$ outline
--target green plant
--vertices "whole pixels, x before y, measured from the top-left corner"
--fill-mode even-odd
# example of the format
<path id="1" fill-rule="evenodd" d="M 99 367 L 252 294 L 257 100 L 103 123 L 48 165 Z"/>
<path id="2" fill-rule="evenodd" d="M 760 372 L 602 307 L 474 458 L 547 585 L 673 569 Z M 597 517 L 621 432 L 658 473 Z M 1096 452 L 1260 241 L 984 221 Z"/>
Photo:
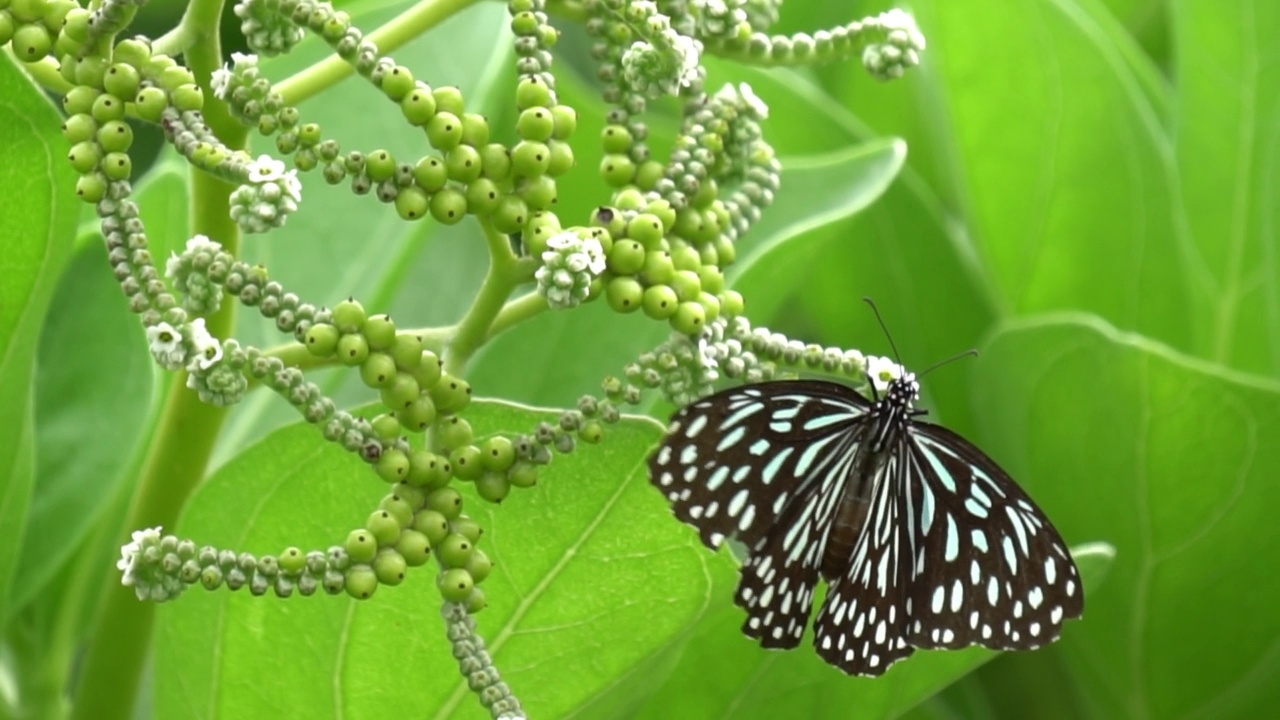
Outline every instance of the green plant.
<path id="1" fill-rule="evenodd" d="M 155 8 L 110 1 L 85 12 L 66 0 L 0 0 L 11 58 L 0 65 L 0 127 L 18 129 L 0 179 L 9 199 L 0 220 L 11 262 L 0 290 L 1 456 L 0 515 L 4 698 L 11 714 L 129 715 L 150 653 L 150 711 L 158 717 L 409 713 L 467 717 L 524 706 L 536 717 L 846 715 L 1085 716 L 1258 715 L 1274 701 L 1275 593 L 1256 570 L 1280 540 L 1264 513 L 1276 500 L 1267 472 L 1275 412 L 1273 291 L 1279 271 L 1267 250 L 1268 137 L 1280 88 L 1267 35 L 1280 21 L 1270 3 L 1036 1 L 916 2 L 913 11 L 931 39 L 927 65 L 898 83 L 872 86 L 857 61 L 808 66 L 852 56 L 883 72 L 904 40 L 869 24 L 840 37 L 790 34 L 846 26 L 846 8 L 813 0 L 727 2 L 745 15 L 717 17 L 718 4 L 435 0 L 397 7 L 315 5 L 285 22 L 273 0 L 245 3 L 238 18 L 257 56 L 226 59 L 215 32 L 222 2 L 191 2 L 181 24 L 145 43 L 119 34 Z M 877 298 L 910 364 L 980 345 L 982 357 L 929 375 L 926 406 L 1003 461 L 1073 542 L 1103 540 L 1117 547 L 1109 572 L 1106 552 L 1082 558 L 1090 604 L 1057 647 L 989 662 L 991 652 L 923 653 L 879 680 L 850 679 L 823 665 L 809 649 L 766 654 L 739 636 L 732 558 L 706 552 L 645 481 L 644 461 L 662 427 L 625 409 L 661 416 L 708 386 L 689 335 L 710 324 L 755 352 L 717 370 L 749 382 L 808 367 L 785 337 L 871 351 L 881 337 L 855 299 Z M 161 524 L 176 539 L 153 542 L 184 562 L 123 587 L 109 557 L 130 533 Z M 1139 46 L 1120 21 L 1146 9 L 1174 22 Z M 150 166 L 130 138 L 159 124 L 172 147 Z M 695 65 L 681 44 L 693 22 L 706 44 Z M 195 580 L 175 603 L 139 603 L 133 592 L 174 593 Z M 1174 83 L 1160 74 L 1166 40 L 1177 48 Z M 138 254 L 130 202 L 136 204 L 151 258 Z M 58 95 L 67 114 L 59 118 L 30 80 Z M 772 41 L 734 34 L 740 23 L 777 34 Z M 636 28 L 658 27 L 625 62 Z M 378 26 L 371 51 L 349 32 Z M 263 155 L 292 158 L 304 199 L 289 171 Z M 675 22 L 672 36 L 648 13 L 660 9 Z M 154 362 L 191 371 L 153 377 Z M 827 370 L 859 379 L 857 362 Z M 660 97 L 681 94 L 684 115 Z M 317 597 L 256 598 L 257 591 Z"/>

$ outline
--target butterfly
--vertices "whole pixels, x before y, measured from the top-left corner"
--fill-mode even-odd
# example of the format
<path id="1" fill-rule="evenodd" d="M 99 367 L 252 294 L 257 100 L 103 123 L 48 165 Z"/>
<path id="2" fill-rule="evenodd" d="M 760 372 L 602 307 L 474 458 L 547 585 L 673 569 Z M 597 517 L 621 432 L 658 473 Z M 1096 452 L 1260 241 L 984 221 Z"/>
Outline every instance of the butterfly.
<path id="1" fill-rule="evenodd" d="M 1059 639 L 1064 621 L 1081 617 L 1085 600 L 1078 570 L 1060 534 L 1032 500 L 997 463 L 961 436 L 941 426 L 916 419 L 928 411 L 914 408 L 920 390 L 914 375 L 901 371 L 879 394 L 871 382 L 871 400 L 844 384 L 815 380 L 770 381 L 721 391 L 689 404 L 672 417 L 667 435 L 648 459 L 651 482 L 672 502 L 674 516 L 697 529 L 702 543 L 714 550 L 733 537 L 747 549 L 734 602 L 747 612 L 743 632 L 766 648 L 796 648 L 807 626 L 819 577 L 828 590 L 814 624 L 815 651 L 826 661 L 848 674 L 877 676 L 918 649 L 957 649 L 976 644 L 999 650 L 1031 650 Z"/>

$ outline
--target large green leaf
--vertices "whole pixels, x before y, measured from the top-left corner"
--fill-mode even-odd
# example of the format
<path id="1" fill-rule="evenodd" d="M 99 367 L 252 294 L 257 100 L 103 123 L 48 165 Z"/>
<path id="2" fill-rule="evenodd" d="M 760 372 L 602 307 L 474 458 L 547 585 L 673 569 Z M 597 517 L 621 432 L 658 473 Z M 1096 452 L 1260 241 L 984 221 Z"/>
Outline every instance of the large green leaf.
<path id="1" fill-rule="evenodd" d="M 1280 46 L 1274 35 L 1280 28 L 1280 4 L 1271 0 L 1181 0 L 1172 3 L 1176 41 L 1178 93 L 1177 159 L 1189 227 L 1197 253 L 1190 270 L 1202 319 L 1197 346 L 1199 354 L 1238 368 L 1275 376 L 1280 370 L 1280 258 L 1276 253 L 1276 175 L 1280 160 L 1276 131 L 1280 121 Z"/>
<path id="2" fill-rule="evenodd" d="M 480 544 L 496 564 L 484 587 L 491 606 L 478 616 L 479 626 L 505 677 L 535 717 L 561 717 L 618 681 L 683 633 L 708 607 L 711 565 L 727 562 L 708 553 L 670 515 L 660 494 L 649 486 L 642 460 L 660 432 L 652 421 L 628 419 L 610 428 L 605 442 L 556 459 L 533 489 L 515 492 L 498 508 L 472 498 L 468 506 L 487 531 Z M 466 688 L 445 641 L 433 566 L 412 571 L 403 586 L 382 588 L 369 602 L 321 596 L 283 600 L 195 589 L 158 612 L 155 707 L 158 717 L 260 717 L 287 706 L 290 715 L 373 717 L 481 717 L 480 706 Z M 278 552 L 290 544 L 323 549 L 344 539 L 340 528 L 360 526 L 386 489 L 360 461 L 322 442 L 313 426 L 295 425 L 275 432 L 222 468 L 193 498 L 177 530 L 194 541 L 258 553 Z M 477 433 L 524 432 L 556 415 L 502 403 L 477 401 L 467 411 Z"/>
<path id="3" fill-rule="evenodd" d="M 1104 588 L 1088 582 L 1085 620 L 1062 643 L 1078 693 L 1097 717 L 1264 717 L 1280 702 L 1280 689 L 1273 681 L 1280 669 L 1280 588 L 1266 562 L 1280 553 L 1280 526 L 1273 519 L 1280 495 L 1274 469 L 1280 466 L 1280 446 L 1270 440 L 1280 435 L 1280 384 L 1224 371 L 1137 336 L 1119 333 L 1095 318 L 1073 315 L 1036 318 L 1010 324 L 992 339 L 974 373 L 973 389 L 987 447 L 1019 477 L 1069 540 L 1103 538 L 1115 544 L 1118 557 Z"/>
<path id="4" fill-rule="evenodd" d="M 17 566 L 34 481 L 36 442 L 32 408 L 35 361 L 41 327 L 56 284 L 71 247 L 81 203 L 74 197 L 75 175 L 65 158 L 68 147 L 58 130 L 61 121 L 57 112 L 26 77 L 8 54 L 0 58 L 0 127 L 5 128 L 5 160 L 0 165 L 0 193 L 5 198 L 0 224 L 4 256 L 0 280 L 0 429 L 0 519 L 0 626 L 11 611 L 9 587 Z M 69 352 L 83 353 L 88 346 L 77 343 Z"/>

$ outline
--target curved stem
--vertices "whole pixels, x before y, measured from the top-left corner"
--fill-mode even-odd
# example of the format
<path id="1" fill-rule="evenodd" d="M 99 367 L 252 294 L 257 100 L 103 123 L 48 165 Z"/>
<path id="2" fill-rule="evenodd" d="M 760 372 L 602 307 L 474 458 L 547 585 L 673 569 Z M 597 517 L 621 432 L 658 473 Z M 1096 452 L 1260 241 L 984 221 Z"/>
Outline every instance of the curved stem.
<path id="1" fill-rule="evenodd" d="M 511 248 L 506 235 L 498 232 L 486 221 L 481 221 L 490 252 L 490 265 L 472 306 L 457 326 L 453 338 L 445 349 L 444 360 L 444 371 L 460 376 L 470 358 L 490 336 L 493 325 L 504 308 L 506 300 L 519 282 L 518 261 Z"/>
<path id="2" fill-rule="evenodd" d="M 373 42 L 381 54 L 386 54 L 404 45 L 479 0 L 422 0 L 368 35 L 366 39 Z M 343 80 L 354 72 L 354 67 L 345 60 L 335 55 L 319 62 L 276 85 L 275 90 L 282 95 L 287 105 L 296 105 Z"/>
<path id="3" fill-rule="evenodd" d="M 41 87 L 49 91 L 64 95 L 70 91 L 74 86 L 63 78 L 60 72 L 60 64 L 54 57 L 46 57 L 37 62 L 27 63 L 19 61 L 13 55 L 11 46 L 5 48 L 16 65 L 21 65 Z"/>
<path id="4" fill-rule="evenodd" d="M 492 323 L 487 339 L 492 339 L 514 326 L 535 316 L 549 309 L 546 299 L 543 295 L 535 291 L 507 303 Z"/>

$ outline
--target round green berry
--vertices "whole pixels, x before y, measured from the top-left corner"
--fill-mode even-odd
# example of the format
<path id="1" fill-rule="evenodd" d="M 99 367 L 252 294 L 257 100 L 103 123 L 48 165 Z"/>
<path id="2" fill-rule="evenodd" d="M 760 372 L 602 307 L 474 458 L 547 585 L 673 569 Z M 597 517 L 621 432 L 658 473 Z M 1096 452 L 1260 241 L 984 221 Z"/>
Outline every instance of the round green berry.
<path id="1" fill-rule="evenodd" d="M 640 243 L 628 239 L 615 242 L 609 252 L 607 258 L 607 265 L 609 270 L 618 275 L 628 276 L 638 273 L 644 266 L 646 254 L 644 248 Z"/>
<path id="2" fill-rule="evenodd" d="M 105 177 L 99 173 L 92 173 L 81 176 L 77 181 L 76 188 L 76 195 L 82 200 L 88 203 L 97 203 L 105 196 L 107 188 L 107 182 Z"/>
<path id="3" fill-rule="evenodd" d="M 410 467 L 408 475 L 404 482 L 416 487 L 426 487 L 434 481 L 438 481 L 441 474 L 439 470 L 438 456 L 425 448 L 416 448 L 409 453 Z M 439 486 L 444 482 L 437 482 Z"/>
<path id="4" fill-rule="evenodd" d="M 483 146 L 480 151 L 484 177 L 497 181 L 505 180 L 510 174 L 512 167 L 510 153 L 506 146 L 499 143 L 493 143 Z"/>
<path id="5" fill-rule="evenodd" d="M 457 533 L 470 540 L 473 544 L 478 543 L 483 533 L 483 528 L 472 518 L 466 515 L 462 515 L 450 522 L 450 527 L 452 532 Z"/>
<path id="6" fill-rule="evenodd" d="M 11 48 L 15 56 L 21 61 L 29 63 L 40 61 L 48 56 L 53 47 L 53 37 L 43 25 L 33 23 L 19 26 L 13 33 L 11 41 Z"/>
<path id="7" fill-rule="evenodd" d="M 151 58 L 150 44 L 139 39 L 126 39 L 117 43 L 113 50 L 113 56 L 117 62 L 127 64 L 137 68 L 145 65 Z M 77 11 L 73 9 L 63 21 L 69 23 L 72 16 Z"/>
<path id="8" fill-rule="evenodd" d="M 426 508 L 437 512 L 449 520 L 457 518 L 461 513 L 463 501 L 459 492 L 452 487 L 446 486 L 432 491 L 426 498 Z M 433 542 L 433 546 L 439 544 Z"/>
<path id="9" fill-rule="evenodd" d="M 541 258 L 542 254 L 548 250 L 548 239 L 562 231 L 558 216 L 553 213 L 544 211 L 532 214 L 523 230 L 523 238 L 527 254 L 531 257 Z"/>
<path id="10" fill-rule="evenodd" d="M 378 578 L 373 568 L 366 564 L 359 564 L 351 566 L 344 574 L 346 592 L 352 597 L 358 599 L 366 599 L 371 598 L 378 586 Z"/>
<path id="11" fill-rule="evenodd" d="M 508 437 L 499 435 L 488 438 L 481 444 L 482 464 L 486 470 L 497 471 L 505 471 L 513 465 L 516 456 L 514 445 Z"/>
<path id="12" fill-rule="evenodd" d="M 110 94 L 105 93 L 96 97 L 91 110 L 91 114 L 98 123 L 104 123 L 115 120 L 121 120 L 125 113 L 125 104 L 116 97 Z"/>
<path id="13" fill-rule="evenodd" d="M 376 554 L 377 548 L 377 541 L 372 533 L 365 529 L 358 529 L 350 532 L 343 546 L 351 561 L 358 563 L 371 561 Z"/>
<path id="14" fill-rule="evenodd" d="M 537 466 L 532 463 L 525 461 L 516 461 L 508 471 L 507 475 L 509 481 L 513 487 L 528 488 L 536 485 L 537 479 Z"/>
<path id="15" fill-rule="evenodd" d="M 279 554 L 279 561 L 280 567 L 284 574 L 289 575 L 295 575 L 302 572 L 306 566 L 306 556 L 299 548 L 290 546 Z"/>
<path id="16" fill-rule="evenodd" d="M 439 544 L 449 534 L 449 526 L 448 519 L 439 511 L 432 509 L 424 509 L 415 514 L 412 530 L 423 534 L 433 547 Z"/>
<path id="17" fill-rule="evenodd" d="M 367 319 L 367 315 L 362 305 L 352 297 L 338 303 L 333 310 L 333 324 L 340 332 L 347 334 L 360 332 Z"/>
<path id="18" fill-rule="evenodd" d="M 136 68 L 129 64 L 117 62 L 108 68 L 103 78 L 103 82 L 106 92 L 118 98 L 133 98 L 138 90 L 141 78 Z"/>
<path id="19" fill-rule="evenodd" d="M 134 102 L 135 110 L 140 118 L 151 123 L 159 123 L 162 115 L 169 105 L 167 93 L 157 87 L 145 87 L 139 90 Z"/>
<path id="20" fill-rule="evenodd" d="M 330 324 L 321 323 L 311 326 L 307 331 L 305 338 L 305 345 L 312 356 L 324 358 L 331 355 L 335 352 L 341 333 L 336 327 Z"/>
<path id="21" fill-rule="evenodd" d="M 336 357 L 343 365 L 354 366 L 362 364 L 367 357 L 369 351 L 367 342 L 361 334 L 344 334 L 338 341 L 336 349 Z"/>
<path id="22" fill-rule="evenodd" d="M 368 318 L 363 327 L 363 333 L 372 351 L 386 351 L 393 346 L 396 339 L 396 325 L 386 313 Z M 394 359 L 390 357 L 394 369 L 395 364 Z"/>
<path id="23" fill-rule="evenodd" d="M 620 276 L 610 279 L 607 283 L 605 293 L 608 302 L 611 308 L 620 313 L 630 313 L 640 308 L 644 294 L 644 288 L 635 278 L 626 276 Z"/>
<path id="24" fill-rule="evenodd" d="M 468 537 L 456 532 L 451 532 L 436 547 L 437 556 L 445 567 L 464 567 L 469 560 L 474 550 L 474 544 Z"/>
<path id="25" fill-rule="evenodd" d="M 112 152 L 104 156 L 100 166 L 103 173 L 110 181 L 119 181 L 128 180 L 131 175 L 131 159 L 126 153 L 118 152 Z"/>
<path id="26" fill-rule="evenodd" d="M 401 529 L 407 528 L 411 526 L 416 508 L 397 492 L 385 495 L 379 504 L 379 508 L 391 514 L 395 519 Z"/>
<path id="27" fill-rule="evenodd" d="M 429 350 L 423 350 L 419 355 L 417 367 L 413 369 L 414 375 L 422 387 L 429 389 L 439 382 L 442 371 L 442 362 L 435 353 Z"/>
<path id="28" fill-rule="evenodd" d="M 525 202 L 527 207 L 532 211 L 547 211 L 557 200 L 557 184 L 550 176 L 543 175 L 536 177 L 523 178 L 519 192 L 520 196 Z"/>
<path id="29" fill-rule="evenodd" d="M 371 513 L 366 523 L 366 528 L 379 547 L 391 545 L 398 539 L 402 528 L 394 515 L 387 511 L 379 509 Z"/>
<path id="30" fill-rule="evenodd" d="M 365 173 L 369 179 L 376 183 L 391 179 L 395 175 L 397 163 L 393 155 L 385 150 L 376 150 L 365 156 Z"/>
<path id="31" fill-rule="evenodd" d="M 90 172 L 96 168 L 102 159 L 102 154 L 98 144 L 90 141 L 78 143 L 72 147 L 67 157 L 72 167 L 78 172 L 82 174 Z"/>
<path id="32" fill-rule="evenodd" d="M 421 360 L 423 350 L 422 341 L 419 336 L 408 333 L 399 333 L 394 338 L 388 351 L 399 369 L 409 371 L 415 370 Z"/>
<path id="33" fill-rule="evenodd" d="M 401 555 L 408 566 L 415 567 L 425 564 L 430 557 L 431 545 L 427 536 L 423 533 L 413 529 L 403 531 L 395 547 L 396 551 Z"/>
<path id="34" fill-rule="evenodd" d="M 635 174 L 635 165 L 628 156 L 621 154 L 606 154 L 602 160 L 600 166 L 600 175 L 611 187 L 622 187 L 632 182 Z"/>
<path id="35" fill-rule="evenodd" d="M 636 171 L 634 182 L 639 189 L 646 192 L 653 190 L 659 181 L 665 177 L 665 166 L 660 162 L 653 160 L 648 160 L 640 164 Z M 669 228 L 674 222 L 674 217 L 672 222 L 666 224 Z"/>
<path id="36" fill-rule="evenodd" d="M 647 250 L 658 250 L 665 233 L 665 229 L 660 219 L 655 215 L 647 213 L 640 213 L 633 217 L 627 225 L 626 233 L 628 237 L 640 243 Z"/>
<path id="37" fill-rule="evenodd" d="M 696 301 L 704 307 L 706 322 L 714 322 L 720 315 L 721 311 L 720 302 L 716 296 L 704 291 L 698 294 Z"/>
<path id="38" fill-rule="evenodd" d="M 61 128 L 64 138 L 73 145 L 93 139 L 98 129 L 98 125 L 91 115 L 86 113 L 69 116 Z"/>
<path id="39" fill-rule="evenodd" d="M 69 115 L 82 114 L 90 114 L 95 100 L 102 93 L 98 90 L 84 86 L 78 86 L 71 89 L 63 98 L 63 107 Z"/>
<path id="40" fill-rule="evenodd" d="M 545 142 L 552 138 L 554 130 L 554 120 L 552 110 L 539 106 L 526 109 L 519 114 L 516 127 L 518 135 L 524 140 L 540 142 Z"/>
<path id="41" fill-rule="evenodd" d="M 713 241 L 713 244 L 716 249 L 718 257 L 718 264 L 724 267 L 733 263 L 736 258 L 737 249 L 735 245 L 729 238 L 722 234 Z"/>
<path id="42" fill-rule="evenodd" d="M 188 68 L 178 64 L 170 58 L 166 58 L 165 68 L 160 72 L 159 83 L 162 88 L 173 91 L 196 82 L 194 75 Z M 105 74 L 105 66 L 102 70 Z M 153 57 L 153 61 L 157 58 Z"/>
<path id="43" fill-rule="evenodd" d="M 407 477 L 409 469 L 409 459 L 407 453 L 399 449 L 391 448 L 383 451 L 376 465 L 376 471 L 383 480 L 389 483 L 399 482 Z"/>
<path id="44" fill-rule="evenodd" d="M 425 394 L 421 394 L 407 406 L 398 410 L 396 414 L 403 426 L 410 430 L 418 432 L 425 432 L 435 420 L 437 414 L 435 406 L 430 397 Z"/>
<path id="45" fill-rule="evenodd" d="M 378 583 L 393 586 L 403 582 L 408 565 L 405 558 L 393 548 L 389 547 L 380 550 L 374 560 L 373 567 Z"/>
<path id="46" fill-rule="evenodd" d="M 204 101 L 202 88 L 192 82 L 191 84 L 182 85 L 171 92 L 170 98 L 174 107 L 178 110 L 184 112 L 190 112 L 202 110 Z"/>
<path id="47" fill-rule="evenodd" d="M 451 452 L 449 458 L 454 470 L 454 476 L 464 480 L 474 481 L 479 478 L 484 471 L 481 450 L 474 445 L 465 445 L 456 448 Z"/>
<path id="48" fill-rule="evenodd" d="M 448 602 L 462 603 L 467 601 L 474 590 L 474 583 L 469 573 L 463 568 L 451 568 L 440 573 L 437 578 L 437 585 L 443 599 Z"/>
<path id="49" fill-rule="evenodd" d="M 489 502 L 500 503 L 510 492 L 511 484 L 504 473 L 488 471 L 475 481 L 477 493 L 481 498 Z"/>
<path id="50" fill-rule="evenodd" d="M 675 210 L 667 200 L 659 198 L 651 201 L 646 204 L 643 209 L 644 212 L 656 216 L 663 225 L 664 230 L 672 227 L 675 223 L 677 215 Z"/>
<path id="51" fill-rule="evenodd" d="M 554 124 L 553 139 L 564 141 L 571 137 L 576 130 L 577 126 L 577 112 L 573 107 L 566 105 L 555 105 L 551 110 Z"/>
<path id="52" fill-rule="evenodd" d="M 430 209 L 432 217 L 439 222 L 446 225 L 452 225 L 461 221 L 467 213 L 467 201 L 464 193 L 452 187 L 447 187 L 432 195 L 430 202 Z"/>
<path id="53" fill-rule="evenodd" d="M 524 177 L 540 177 L 546 173 L 550 163 L 550 151 L 546 143 L 527 140 L 521 140 L 511 151 L 512 169 L 516 175 Z"/>
<path id="54" fill-rule="evenodd" d="M 671 318 L 676 312 L 679 305 L 679 299 L 675 291 L 669 285 L 654 285 L 645 289 L 642 301 L 642 306 L 647 316 L 659 320 Z"/>
<path id="55" fill-rule="evenodd" d="M 98 130 L 96 134 L 97 142 L 105 152 L 127 152 L 133 144 L 133 132 L 130 126 L 125 122 L 117 120 L 104 123 Z"/>
<path id="56" fill-rule="evenodd" d="M 550 154 L 546 174 L 552 177 L 558 177 L 572 169 L 576 162 L 571 145 L 566 142 L 551 139 L 547 144 Z"/>
<path id="57" fill-rule="evenodd" d="M 104 88 L 104 80 L 109 65 L 106 59 L 99 55 L 89 55 L 79 59 L 76 64 L 74 74 L 76 84 L 100 89 Z"/>
<path id="58" fill-rule="evenodd" d="M 487 599 L 483 589 L 477 587 L 473 587 L 471 594 L 467 597 L 466 604 L 467 613 L 473 615 L 483 610 L 488 607 Z"/>
<path id="59" fill-rule="evenodd" d="M 462 124 L 462 143 L 477 149 L 484 147 L 489 142 L 490 130 L 487 118 L 477 113 L 464 113 L 459 116 Z"/>
<path id="60" fill-rule="evenodd" d="M 552 90 L 541 80 L 535 76 L 525 76 L 519 81 L 516 91 L 516 98 L 517 108 L 522 111 L 535 106 L 546 107 L 552 106 Z"/>
<path id="61" fill-rule="evenodd" d="M 478 584 L 483 582 L 489 576 L 492 569 L 492 562 L 488 556 L 481 550 L 477 548 L 473 552 L 467 563 L 465 568 L 472 578 L 474 583 Z"/>
<path id="62" fill-rule="evenodd" d="M 676 271 L 670 254 L 663 250 L 646 251 L 644 265 L 640 273 L 646 285 L 659 285 L 669 283 Z"/>
<path id="63" fill-rule="evenodd" d="M 414 179 L 418 186 L 430 193 L 435 193 L 444 188 L 448 178 L 448 172 L 443 162 L 437 157 L 429 155 L 419 160 L 414 167 Z"/>
<path id="64" fill-rule="evenodd" d="M 401 425 L 394 415 L 388 413 L 384 413 L 375 417 L 371 422 L 371 426 L 376 436 L 383 441 L 390 441 L 400 437 L 402 429 Z"/>
<path id="65" fill-rule="evenodd" d="M 624 125 L 613 124 L 604 126 L 601 138 L 604 152 L 614 154 L 624 154 L 629 152 L 634 144 L 634 140 L 629 130 Z"/>
<path id="66" fill-rule="evenodd" d="M 396 378 L 396 361 L 392 360 L 392 356 L 388 355 L 383 352 L 370 352 L 369 356 L 360 365 L 360 378 L 368 387 L 388 387 Z"/>
<path id="67" fill-rule="evenodd" d="M 408 122 L 415 126 L 422 126 L 427 124 L 435 114 L 437 108 L 435 99 L 431 92 L 430 88 L 423 83 L 419 83 L 399 101 L 402 113 Z"/>
<path id="68" fill-rule="evenodd" d="M 442 151 L 448 151 L 458 146 L 461 142 L 463 129 L 460 118 L 453 113 L 440 111 L 426 123 L 427 137 L 432 146 Z"/>
<path id="69" fill-rule="evenodd" d="M 603 428 L 599 421 L 594 420 L 590 420 L 581 427 L 578 433 L 578 437 L 585 442 L 592 444 L 597 444 L 603 439 Z"/>
<path id="70" fill-rule="evenodd" d="M 473 214 L 479 217 L 487 217 L 496 211 L 500 197 L 500 191 L 495 181 L 482 177 L 473 180 L 468 183 L 465 194 L 468 210 Z"/>
<path id="71" fill-rule="evenodd" d="M 697 273 L 689 270 L 678 270 L 674 274 L 669 283 L 681 302 L 693 301 L 697 299 L 702 291 L 701 282 Z"/>
<path id="72" fill-rule="evenodd" d="M 431 198 L 426 191 L 416 185 L 400 188 L 395 199 L 395 206 L 397 213 L 402 219 L 411 221 L 421 219 L 429 214 Z"/>
<path id="73" fill-rule="evenodd" d="M 379 394 L 381 402 L 388 408 L 397 411 L 407 407 L 418 398 L 421 393 L 421 389 L 416 380 L 410 372 L 397 371 L 390 382 L 382 387 Z"/>
<path id="74" fill-rule="evenodd" d="M 438 111 L 447 112 L 460 117 L 464 112 L 464 98 L 459 88 L 455 86 L 442 86 L 432 90 L 432 94 L 437 105 Z"/>
<path id="75" fill-rule="evenodd" d="M 736 317 L 742 315 L 745 310 L 745 305 L 744 300 L 741 294 L 732 290 L 727 290 L 719 297 L 721 305 L 721 314 L 727 317 Z"/>
<path id="76" fill-rule="evenodd" d="M 678 246 L 674 244 L 671 251 L 672 261 L 676 270 L 691 271 L 695 272 L 701 268 L 702 264 L 701 258 L 696 249 L 681 240 Z"/>
<path id="77" fill-rule="evenodd" d="M 399 102 L 413 91 L 416 83 L 410 70 L 402 66 L 396 66 L 382 76 L 380 88 L 390 100 Z"/>
<path id="78" fill-rule="evenodd" d="M 482 171 L 482 163 L 479 151 L 470 145 L 462 144 L 449 151 L 445 160 L 445 166 L 448 178 L 461 183 L 469 183 L 479 177 Z"/>
<path id="79" fill-rule="evenodd" d="M 473 431 L 468 421 L 455 416 L 447 419 L 440 423 L 437 429 L 437 438 L 444 449 L 460 447 L 473 443 Z"/>
<path id="80" fill-rule="evenodd" d="M 524 200 L 516 194 L 509 194 L 500 198 L 497 206 L 491 218 L 494 228 L 499 232 L 506 234 L 518 232 L 524 227 L 528 214 L 528 208 Z"/>
<path id="81" fill-rule="evenodd" d="M 704 265 L 697 271 L 703 291 L 713 294 L 719 294 L 724 290 L 725 284 L 725 280 L 723 274 L 718 267 L 711 265 Z"/>
<path id="82" fill-rule="evenodd" d="M 669 320 L 672 328 L 678 332 L 691 335 L 701 332 L 705 324 L 705 310 L 702 305 L 696 302 L 680 302 L 675 314 Z"/>

